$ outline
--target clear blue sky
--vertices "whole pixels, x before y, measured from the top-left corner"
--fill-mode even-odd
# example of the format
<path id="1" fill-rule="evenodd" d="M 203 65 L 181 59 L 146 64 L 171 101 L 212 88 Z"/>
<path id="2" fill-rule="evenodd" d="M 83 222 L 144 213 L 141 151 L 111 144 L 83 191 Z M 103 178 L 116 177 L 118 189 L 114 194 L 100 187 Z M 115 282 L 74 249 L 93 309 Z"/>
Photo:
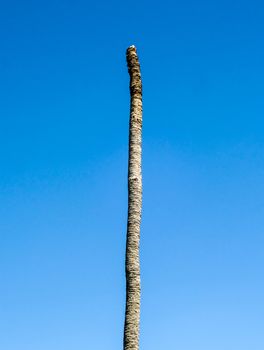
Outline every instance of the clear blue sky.
<path id="1" fill-rule="evenodd" d="M 138 48 L 142 69 L 144 92 L 143 172 L 144 190 L 141 250 L 142 275 L 141 349 L 220 350 L 264 350 L 263 220 L 264 216 L 264 106 L 263 91 L 264 81 L 263 16 L 264 6 L 261 1 L 117 1 L 11 1 L 0 2 L 0 167 L 0 348 L 6 350 L 114 350 L 122 348 L 125 295 L 124 262 L 127 204 L 126 182 L 129 104 L 128 77 L 125 58 L 126 47 L 134 43 Z"/>

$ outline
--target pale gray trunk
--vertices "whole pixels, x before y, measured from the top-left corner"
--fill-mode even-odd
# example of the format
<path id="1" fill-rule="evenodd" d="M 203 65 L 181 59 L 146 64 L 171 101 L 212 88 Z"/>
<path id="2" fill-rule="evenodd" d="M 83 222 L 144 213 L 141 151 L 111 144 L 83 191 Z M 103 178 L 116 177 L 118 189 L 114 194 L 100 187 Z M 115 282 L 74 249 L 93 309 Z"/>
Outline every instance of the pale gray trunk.
<path id="1" fill-rule="evenodd" d="M 126 307 L 124 333 L 124 350 L 139 350 L 139 331 L 140 309 L 140 272 L 139 251 L 140 231 L 142 200 L 142 185 L 141 166 L 142 110 L 142 87 L 140 69 L 136 49 L 133 45 L 127 49 L 127 62 L 130 79 L 130 94 L 131 98 L 130 105 L 129 147 L 128 183 L 128 215 L 127 230 L 126 253 Z"/>

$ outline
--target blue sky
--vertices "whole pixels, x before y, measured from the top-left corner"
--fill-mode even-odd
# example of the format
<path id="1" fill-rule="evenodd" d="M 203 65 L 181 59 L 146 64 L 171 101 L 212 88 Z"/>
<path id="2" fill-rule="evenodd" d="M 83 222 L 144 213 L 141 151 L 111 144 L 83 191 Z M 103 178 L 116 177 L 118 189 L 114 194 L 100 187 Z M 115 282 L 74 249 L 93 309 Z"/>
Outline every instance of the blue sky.
<path id="1" fill-rule="evenodd" d="M 263 83 L 264 79 L 263 20 L 264 5 L 259 1 L 114 1 L 110 2 L 68 1 L 10 1 L 0 4 L 0 123 L 0 277 L 0 348 L 7 350 L 47 350 L 122 349 L 125 294 L 124 262 L 127 204 L 126 182 L 129 104 L 128 77 L 124 52 L 131 43 L 137 46 L 142 68 L 144 95 L 143 166 L 143 213 L 141 246 L 142 284 L 141 349 L 221 350 L 262 350 L 264 346 L 263 218 L 264 210 L 264 192 Z"/>

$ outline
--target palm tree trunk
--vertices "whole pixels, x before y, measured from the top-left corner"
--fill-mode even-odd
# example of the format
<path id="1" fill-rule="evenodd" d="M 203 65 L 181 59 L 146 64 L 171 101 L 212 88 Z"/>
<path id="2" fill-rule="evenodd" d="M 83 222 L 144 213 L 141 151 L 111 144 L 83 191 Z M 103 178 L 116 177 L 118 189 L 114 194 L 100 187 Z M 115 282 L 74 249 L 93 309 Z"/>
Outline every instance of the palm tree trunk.
<path id="1" fill-rule="evenodd" d="M 128 70 L 130 77 L 130 94 L 131 98 L 130 105 L 129 147 L 128 182 L 128 213 L 127 230 L 126 253 L 126 307 L 124 333 L 124 350 L 139 350 L 139 331 L 140 309 L 140 271 L 139 252 L 140 230 L 142 202 L 142 186 L 141 165 L 142 121 L 142 85 L 141 80 L 140 67 L 135 46 L 131 46 L 126 50 Z"/>

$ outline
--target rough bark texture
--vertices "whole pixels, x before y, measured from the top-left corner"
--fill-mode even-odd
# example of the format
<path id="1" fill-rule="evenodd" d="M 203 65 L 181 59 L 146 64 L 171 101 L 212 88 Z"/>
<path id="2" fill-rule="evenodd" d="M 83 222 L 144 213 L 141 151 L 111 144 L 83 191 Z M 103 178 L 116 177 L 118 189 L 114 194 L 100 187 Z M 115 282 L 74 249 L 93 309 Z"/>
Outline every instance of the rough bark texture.
<path id="1" fill-rule="evenodd" d="M 142 200 L 142 181 L 141 168 L 142 110 L 142 87 L 140 69 L 136 49 L 133 45 L 127 49 L 127 60 L 128 70 L 130 77 L 130 94 L 131 98 L 130 105 L 129 147 L 128 183 L 128 214 L 127 231 L 126 254 L 126 308 L 124 334 L 124 350 L 139 350 L 139 331 L 140 309 L 140 272 L 139 251 L 140 231 Z"/>

